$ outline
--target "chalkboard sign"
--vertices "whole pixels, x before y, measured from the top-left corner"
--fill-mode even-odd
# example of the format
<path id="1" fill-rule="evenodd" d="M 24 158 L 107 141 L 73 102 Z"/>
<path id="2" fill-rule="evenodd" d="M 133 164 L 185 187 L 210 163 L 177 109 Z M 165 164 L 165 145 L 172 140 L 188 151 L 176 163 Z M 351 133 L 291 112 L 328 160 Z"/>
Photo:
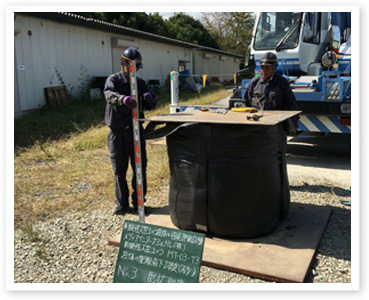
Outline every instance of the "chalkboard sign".
<path id="1" fill-rule="evenodd" d="M 205 237 L 204 234 L 174 229 L 126 220 L 123 227 L 119 251 L 115 270 L 114 283 L 194 283 L 198 282 L 204 244 Z"/>

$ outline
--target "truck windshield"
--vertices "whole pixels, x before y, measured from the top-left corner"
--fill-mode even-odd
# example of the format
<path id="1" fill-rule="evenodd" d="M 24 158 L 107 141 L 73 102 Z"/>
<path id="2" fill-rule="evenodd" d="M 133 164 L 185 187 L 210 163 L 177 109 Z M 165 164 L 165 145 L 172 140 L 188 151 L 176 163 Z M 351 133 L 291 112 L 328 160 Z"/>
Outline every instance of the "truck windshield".
<path id="1" fill-rule="evenodd" d="M 257 25 L 254 42 L 254 50 L 270 50 L 275 49 L 279 42 L 284 39 L 283 43 L 280 45 L 280 49 L 288 49 L 295 48 L 298 44 L 299 33 L 301 24 L 300 19 L 302 14 L 298 12 L 265 12 L 260 14 Z"/>

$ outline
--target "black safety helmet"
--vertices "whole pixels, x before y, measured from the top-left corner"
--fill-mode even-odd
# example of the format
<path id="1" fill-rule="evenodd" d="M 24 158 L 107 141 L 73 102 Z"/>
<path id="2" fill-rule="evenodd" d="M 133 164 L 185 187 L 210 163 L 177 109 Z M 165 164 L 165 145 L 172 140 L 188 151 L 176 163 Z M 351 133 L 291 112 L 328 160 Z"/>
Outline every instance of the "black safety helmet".
<path id="1" fill-rule="evenodd" d="M 260 64 L 261 66 L 266 65 L 278 66 L 278 62 L 277 57 L 276 55 L 270 52 L 267 52 L 260 60 Z"/>
<path id="2" fill-rule="evenodd" d="M 132 47 L 130 47 L 126 49 L 121 56 L 120 60 L 125 64 L 128 65 L 130 60 L 136 60 L 136 68 L 143 68 L 142 59 L 141 53 L 136 49 Z"/>

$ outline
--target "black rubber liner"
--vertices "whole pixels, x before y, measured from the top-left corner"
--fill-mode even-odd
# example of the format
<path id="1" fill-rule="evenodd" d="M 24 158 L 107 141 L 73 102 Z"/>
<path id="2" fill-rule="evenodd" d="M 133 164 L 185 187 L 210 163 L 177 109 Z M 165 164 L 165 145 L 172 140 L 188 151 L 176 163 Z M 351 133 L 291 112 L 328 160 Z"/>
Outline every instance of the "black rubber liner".
<path id="1" fill-rule="evenodd" d="M 167 136 L 167 142 L 170 170 L 169 211 L 173 224 L 182 229 L 206 232 L 211 235 L 230 238 L 248 238 L 257 237 L 271 233 L 276 227 L 279 221 L 287 216 L 290 203 L 290 195 L 285 157 L 286 147 L 286 134 L 281 125 L 269 126 L 225 125 L 209 124 L 194 124 L 186 127 L 182 126 Z"/>

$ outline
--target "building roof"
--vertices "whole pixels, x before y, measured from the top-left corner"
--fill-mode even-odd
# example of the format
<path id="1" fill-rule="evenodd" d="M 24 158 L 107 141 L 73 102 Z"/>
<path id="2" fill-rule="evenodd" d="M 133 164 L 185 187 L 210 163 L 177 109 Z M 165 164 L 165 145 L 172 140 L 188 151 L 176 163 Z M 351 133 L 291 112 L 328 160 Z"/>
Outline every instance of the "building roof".
<path id="1" fill-rule="evenodd" d="M 242 58 L 243 56 L 236 54 L 213 48 L 201 46 L 196 44 L 178 40 L 159 35 L 138 30 L 127 27 L 120 25 L 107 22 L 96 19 L 91 18 L 87 18 L 79 15 L 66 12 L 17 12 L 14 14 L 26 15 L 39 18 L 46 19 L 58 22 L 86 27 L 110 32 L 120 34 L 128 34 L 140 38 L 151 40 L 158 42 L 174 45 L 185 47 L 193 49 L 202 50 L 233 56 L 238 58 Z"/>

